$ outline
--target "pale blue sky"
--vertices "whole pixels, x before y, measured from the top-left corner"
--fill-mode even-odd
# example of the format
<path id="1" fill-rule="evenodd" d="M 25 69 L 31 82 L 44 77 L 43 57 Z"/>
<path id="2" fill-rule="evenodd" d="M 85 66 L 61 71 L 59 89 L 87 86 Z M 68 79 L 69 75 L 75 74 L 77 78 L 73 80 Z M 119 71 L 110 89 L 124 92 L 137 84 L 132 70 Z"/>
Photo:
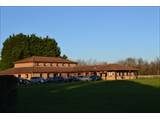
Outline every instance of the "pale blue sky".
<path id="1" fill-rule="evenodd" d="M 61 48 L 62 54 L 66 54 L 70 58 L 74 60 L 79 59 L 95 59 L 98 61 L 104 61 L 113 62 L 130 57 L 134 57 L 138 58 L 141 57 L 147 60 L 153 60 L 160 55 L 159 48 L 160 40 L 159 36 L 160 32 L 160 28 L 159 7 L 0 7 L 0 39 L 1 41 L 0 48 L 2 48 L 2 44 L 5 39 L 10 35 L 19 33 L 30 34 L 34 33 L 38 35 L 43 37 L 47 35 L 51 37 L 55 38 Z"/>

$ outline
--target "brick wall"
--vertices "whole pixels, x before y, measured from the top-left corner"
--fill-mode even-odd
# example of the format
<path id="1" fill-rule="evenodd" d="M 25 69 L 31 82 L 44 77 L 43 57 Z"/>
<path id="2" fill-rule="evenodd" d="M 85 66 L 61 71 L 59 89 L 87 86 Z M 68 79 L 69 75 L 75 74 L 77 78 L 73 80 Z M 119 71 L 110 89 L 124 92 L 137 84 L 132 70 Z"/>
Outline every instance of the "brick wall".
<path id="1" fill-rule="evenodd" d="M 30 62 L 32 63 L 17 63 L 13 66 L 16 68 L 23 67 L 33 67 L 34 65 L 34 63 Z"/>

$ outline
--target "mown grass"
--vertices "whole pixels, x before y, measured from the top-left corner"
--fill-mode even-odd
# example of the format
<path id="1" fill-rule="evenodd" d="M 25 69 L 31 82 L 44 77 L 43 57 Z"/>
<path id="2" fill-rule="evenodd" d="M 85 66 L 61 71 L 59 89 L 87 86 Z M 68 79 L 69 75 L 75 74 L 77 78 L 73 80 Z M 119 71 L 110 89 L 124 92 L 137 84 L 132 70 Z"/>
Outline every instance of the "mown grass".
<path id="1" fill-rule="evenodd" d="M 53 84 L 49 84 L 33 85 L 25 87 L 19 87 L 18 91 L 17 112 L 53 112 L 68 113 L 72 112 L 73 113 L 78 112 L 82 113 L 91 112 L 126 112 L 160 112 L 160 78 L 154 78 L 152 79 L 145 79 L 127 80 L 105 81 L 82 82 L 66 83 Z"/>

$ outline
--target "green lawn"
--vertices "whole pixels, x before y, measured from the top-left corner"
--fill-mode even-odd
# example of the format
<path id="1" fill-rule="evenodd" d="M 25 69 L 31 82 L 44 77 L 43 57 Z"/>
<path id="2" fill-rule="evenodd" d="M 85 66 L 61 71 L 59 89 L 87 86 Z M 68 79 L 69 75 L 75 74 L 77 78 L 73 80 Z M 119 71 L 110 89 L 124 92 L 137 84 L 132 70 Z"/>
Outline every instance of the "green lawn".
<path id="1" fill-rule="evenodd" d="M 145 79 L 127 80 L 105 81 L 82 82 L 66 83 L 61 83 L 57 84 L 53 83 L 49 84 L 33 85 L 25 87 L 19 87 L 18 92 L 17 112 L 61 112 L 59 113 L 66 112 L 68 113 L 73 112 L 160 112 L 160 78 L 155 78 L 153 79 Z"/>

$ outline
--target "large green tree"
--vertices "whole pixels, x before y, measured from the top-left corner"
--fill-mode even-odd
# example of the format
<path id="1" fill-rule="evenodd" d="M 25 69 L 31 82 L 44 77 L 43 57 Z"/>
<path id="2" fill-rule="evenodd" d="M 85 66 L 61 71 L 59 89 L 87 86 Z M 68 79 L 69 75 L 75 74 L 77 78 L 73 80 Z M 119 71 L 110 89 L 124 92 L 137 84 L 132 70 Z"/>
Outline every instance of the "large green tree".
<path id="1" fill-rule="evenodd" d="M 0 68 L 2 69 L 6 69 L 12 67 L 13 67 L 15 61 L 28 57 L 35 56 L 42 56 L 55 57 L 60 56 L 61 53 L 60 48 L 55 40 L 55 39 L 50 38 L 47 36 L 43 38 L 36 36 L 35 34 L 27 35 L 20 33 L 21 34 L 13 35 L 8 37 L 3 44 L 3 49 L 2 47 L 1 55 Z"/>

